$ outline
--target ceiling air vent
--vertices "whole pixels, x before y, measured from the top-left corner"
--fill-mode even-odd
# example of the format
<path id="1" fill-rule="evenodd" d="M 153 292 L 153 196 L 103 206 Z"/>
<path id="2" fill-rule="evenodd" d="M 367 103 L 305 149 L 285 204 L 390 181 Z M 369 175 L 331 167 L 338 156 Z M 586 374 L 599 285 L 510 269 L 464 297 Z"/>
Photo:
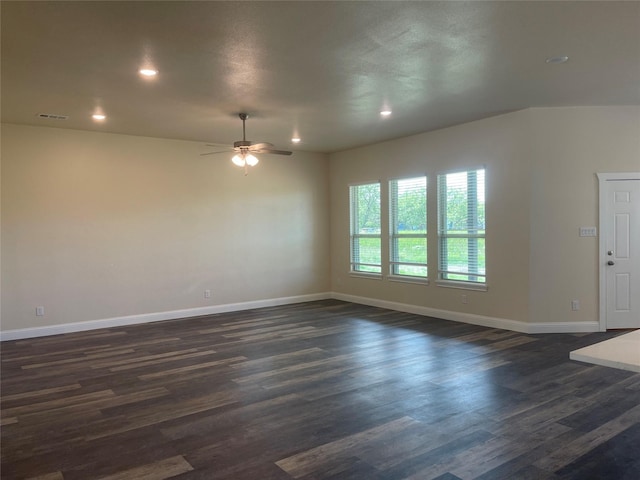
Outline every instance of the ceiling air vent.
<path id="1" fill-rule="evenodd" d="M 39 115 L 38 113 L 38 117 L 43 119 L 60 120 L 67 120 L 69 116 L 65 115 L 51 114 L 44 113 L 40 113 Z"/>

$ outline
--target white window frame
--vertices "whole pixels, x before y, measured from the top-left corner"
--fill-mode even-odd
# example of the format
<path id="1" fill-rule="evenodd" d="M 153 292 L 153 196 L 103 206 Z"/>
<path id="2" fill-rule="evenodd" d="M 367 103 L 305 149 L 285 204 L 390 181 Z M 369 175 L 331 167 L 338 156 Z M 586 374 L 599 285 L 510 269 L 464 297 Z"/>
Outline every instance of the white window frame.
<path id="1" fill-rule="evenodd" d="M 467 173 L 467 188 L 470 188 L 469 172 L 484 171 L 484 183 L 483 187 L 486 193 L 486 167 L 482 167 L 451 171 L 441 173 L 437 175 L 438 223 L 438 279 L 436 283 L 440 286 L 476 290 L 487 290 L 487 283 L 486 260 L 484 273 L 477 271 L 478 265 L 476 260 L 474 269 L 473 264 L 468 261 L 466 271 L 456 271 L 448 269 L 447 257 L 448 239 L 455 238 L 467 239 L 469 252 L 473 249 L 471 245 L 479 239 L 483 239 L 485 243 L 485 256 L 486 254 L 486 210 L 485 212 L 485 224 L 484 233 L 480 233 L 479 229 L 472 226 L 477 224 L 477 202 L 470 202 L 467 206 L 467 226 L 466 233 L 449 233 L 445 222 L 447 218 L 446 211 L 447 206 L 446 193 L 442 191 L 447 175 L 463 173 Z M 446 278 L 450 275 L 464 275 L 478 278 L 478 280 L 467 280 Z M 474 253 L 478 251 L 476 246 Z M 486 209 L 486 199 L 484 204 Z M 469 253 L 469 257 L 473 256 Z"/>
<path id="2" fill-rule="evenodd" d="M 399 240 L 404 239 L 413 238 L 424 239 L 425 247 L 428 245 L 427 228 L 427 194 L 428 176 L 422 175 L 393 179 L 388 182 L 389 194 L 389 280 L 404 281 L 423 283 L 428 283 L 428 253 L 425 251 L 426 257 L 424 263 L 418 263 L 404 262 L 399 260 Z M 398 211 L 398 182 L 424 179 L 425 191 L 425 233 L 399 233 L 397 228 L 399 212 Z M 409 266 L 424 267 L 426 271 L 426 275 L 415 275 L 399 272 L 401 266 Z"/>
<path id="3" fill-rule="evenodd" d="M 350 233 L 350 273 L 357 276 L 361 276 L 382 278 L 382 213 L 381 208 L 382 185 L 380 181 L 349 184 Z M 379 233 L 362 233 L 358 232 L 358 226 L 359 220 L 358 215 L 357 196 L 353 195 L 359 187 L 378 184 L 379 194 L 380 195 L 378 209 L 380 215 L 379 221 L 380 229 Z M 380 243 L 380 264 L 366 263 L 360 261 L 359 239 L 370 238 L 378 239 Z M 379 270 L 377 271 L 370 271 L 359 269 L 363 267 L 367 267 Z"/>

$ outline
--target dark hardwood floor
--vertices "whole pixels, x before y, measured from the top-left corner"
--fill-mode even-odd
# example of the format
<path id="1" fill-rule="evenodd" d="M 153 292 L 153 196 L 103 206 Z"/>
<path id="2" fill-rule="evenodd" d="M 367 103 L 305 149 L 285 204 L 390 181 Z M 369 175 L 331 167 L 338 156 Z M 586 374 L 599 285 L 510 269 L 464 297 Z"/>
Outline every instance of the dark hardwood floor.
<path id="1" fill-rule="evenodd" d="M 569 351 L 612 337 L 616 333 L 527 335 L 330 300 L 180 320 L 2 343 L 2 479 L 72 480 L 77 479 L 231 479 L 235 480 L 334 479 L 581 479 L 640 480 L 640 374 L 570 361 Z"/>

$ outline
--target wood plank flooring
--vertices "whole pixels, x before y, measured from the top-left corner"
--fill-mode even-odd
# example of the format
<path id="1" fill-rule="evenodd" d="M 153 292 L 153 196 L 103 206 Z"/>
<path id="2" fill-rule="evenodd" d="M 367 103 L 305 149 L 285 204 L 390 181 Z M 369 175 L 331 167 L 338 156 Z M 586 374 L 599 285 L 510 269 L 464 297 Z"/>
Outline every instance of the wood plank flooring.
<path id="1" fill-rule="evenodd" d="M 206 480 L 442 479 L 595 479 L 636 480 L 640 478 L 640 374 L 568 360 L 570 351 L 612 337 L 616 333 L 532 335 L 474 326 L 332 300 L 2 343 L 1 450 L 1 479 L 75 480 L 80 479 Z"/>

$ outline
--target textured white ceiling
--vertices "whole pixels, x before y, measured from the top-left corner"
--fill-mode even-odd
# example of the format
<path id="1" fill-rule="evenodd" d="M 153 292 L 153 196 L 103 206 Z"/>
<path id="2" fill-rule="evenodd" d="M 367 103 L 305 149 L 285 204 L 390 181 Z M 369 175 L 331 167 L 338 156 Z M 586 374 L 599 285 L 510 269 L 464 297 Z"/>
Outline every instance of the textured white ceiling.
<path id="1" fill-rule="evenodd" d="M 55 2 L 1 2 L 2 25 L 2 121 L 229 144 L 242 137 L 238 112 L 248 112 L 247 138 L 254 141 L 270 141 L 280 148 L 332 152 L 440 128 L 531 106 L 610 105 L 640 104 L 640 2 L 480 2 L 187 2 Z M 161 72 L 153 81 L 141 79 L 136 70 L 148 62 Z M 546 64 L 546 57 L 568 54 L 570 61 L 561 65 Z M 68 114 L 67 121 L 39 119 L 38 113 Z M 89 116 L 99 108 L 109 117 L 98 125 Z M 388 107 L 394 111 L 392 117 L 381 119 L 378 111 Z M 299 147 L 289 143 L 294 134 L 303 138 Z"/>

